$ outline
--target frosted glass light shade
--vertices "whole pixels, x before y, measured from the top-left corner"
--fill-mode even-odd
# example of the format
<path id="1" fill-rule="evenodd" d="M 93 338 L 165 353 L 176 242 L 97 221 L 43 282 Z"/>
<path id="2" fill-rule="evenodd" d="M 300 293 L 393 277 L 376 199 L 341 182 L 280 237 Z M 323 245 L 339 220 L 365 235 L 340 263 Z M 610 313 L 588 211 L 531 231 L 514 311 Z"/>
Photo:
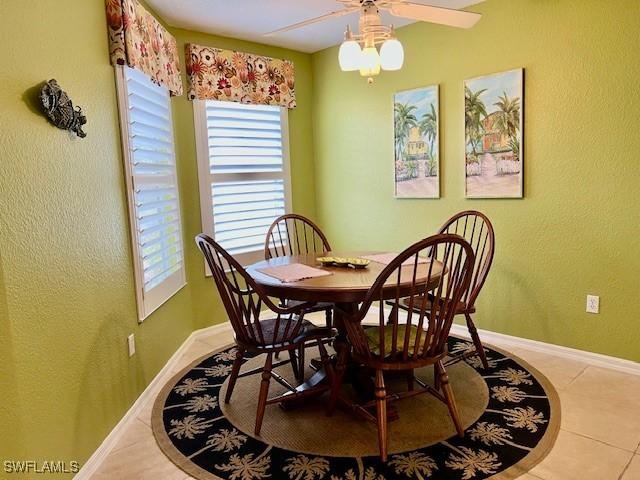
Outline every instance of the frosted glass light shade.
<path id="1" fill-rule="evenodd" d="M 360 64 L 359 69 L 361 77 L 362 76 L 368 77 L 378 75 L 380 72 L 380 57 L 376 48 L 374 47 L 367 47 L 362 50 L 360 57 Z"/>
<path id="2" fill-rule="evenodd" d="M 342 43 L 339 50 L 339 63 L 342 71 L 353 71 L 358 70 L 360 66 L 361 50 L 360 46 L 355 40 L 347 40 Z"/>
<path id="3" fill-rule="evenodd" d="M 380 51 L 380 61 L 382 69 L 389 71 L 399 70 L 402 68 L 404 59 L 404 51 L 401 43 L 397 39 L 393 38 L 385 41 L 383 44 Z"/>

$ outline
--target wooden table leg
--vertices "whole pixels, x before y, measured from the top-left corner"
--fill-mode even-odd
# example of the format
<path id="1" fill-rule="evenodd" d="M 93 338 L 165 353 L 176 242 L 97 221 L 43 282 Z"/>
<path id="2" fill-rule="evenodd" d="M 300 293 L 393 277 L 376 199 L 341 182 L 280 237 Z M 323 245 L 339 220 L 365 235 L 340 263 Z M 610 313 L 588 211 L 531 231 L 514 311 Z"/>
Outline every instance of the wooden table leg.
<path id="1" fill-rule="evenodd" d="M 297 387 L 295 392 L 287 392 L 280 403 L 280 406 L 286 410 L 293 408 L 311 398 L 319 396 L 331 388 L 326 369 L 317 363 L 318 370 L 306 381 Z M 338 332 L 334 345 L 338 357 L 343 351 L 343 355 L 348 355 L 349 349 L 349 345 L 347 341 L 347 333 L 345 329 L 341 314 L 337 310 L 334 319 L 334 325 Z M 358 304 L 348 304 L 341 304 L 341 306 L 351 312 L 358 308 Z"/>
<path id="2" fill-rule="evenodd" d="M 347 314 L 355 314 L 359 307 L 358 303 L 342 303 L 336 305 L 333 321 L 334 327 L 338 332 L 333 345 L 336 352 L 334 372 L 334 380 L 340 384 L 346 379 L 352 384 L 357 395 L 362 403 L 374 398 L 374 384 L 372 373 L 369 369 L 359 367 L 351 362 L 351 350 L 343 318 L 343 312 Z M 312 365 L 316 371 L 309 379 L 296 388 L 295 392 L 287 392 L 279 405 L 286 410 L 292 409 L 310 398 L 317 397 L 330 390 L 332 386 L 329 381 L 325 369 L 316 362 Z M 339 389 L 330 395 L 328 411 L 332 412 L 338 403 L 345 404 L 343 400 L 339 401 L 338 397 Z M 388 405 L 387 410 L 388 421 L 398 420 L 398 413 L 393 405 Z"/>
<path id="3" fill-rule="evenodd" d="M 316 364 L 317 370 L 315 374 L 302 384 L 297 387 L 295 392 L 287 393 L 280 403 L 281 407 L 285 409 L 295 408 L 296 404 L 309 398 L 318 396 L 329 390 L 331 386 L 328 381 L 327 374 L 324 368 Z M 342 372 L 337 371 L 339 362 L 338 357 L 343 354 L 343 365 L 346 367 L 350 353 L 350 349 L 344 324 L 341 312 L 353 313 L 357 311 L 358 304 L 345 303 L 347 304 L 339 304 L 335 312 L 333 322 L 338 334 L 334 342 L 334 347 L 336 351 L 336 368 L 335 375 L 344 374 L 344 367 Z"/>

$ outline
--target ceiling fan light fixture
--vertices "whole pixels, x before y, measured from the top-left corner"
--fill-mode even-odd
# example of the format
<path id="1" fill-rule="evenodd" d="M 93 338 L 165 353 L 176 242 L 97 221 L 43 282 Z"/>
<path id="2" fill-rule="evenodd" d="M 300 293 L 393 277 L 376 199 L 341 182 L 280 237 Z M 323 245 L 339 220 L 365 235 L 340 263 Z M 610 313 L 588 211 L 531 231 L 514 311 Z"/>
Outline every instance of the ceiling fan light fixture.
<path id="1" fill-rule="evenodd" d="M 380 60 L 382 69 L 388 71 L 396 71 L 402 68 L 404 60 L 404 52 L 402 44 L 395 38 L 391 38 L 383 42 L 380 51 Z"/>
<path id="2" fill-rule="evenodd" d="M 374 45 L 363 49 L 361 54 L 360 59 L 359 71 L 361 76 L 366 77 L 370 77 L 378 75 L 380 72 L 381 65 L 380 62 L 380 57 L 377 50 Z"/>
<path id="3" fill-rule="evenodd" d="M 461 28 L 471 28 L 481 19 L 482 14 L 454 9 L 449 7 L 418 3 L 414 0 L 336 0 L 343 8 L 266 33 L 267 36 L 274 36 L 331 19 L 345 16 L 359 11 L 358 30 L 354 33 L 347 27 L 344 40 L 339 49 L 339 66 L 344 71 L 359 71 L 364 76 L 368 76 L 369 83 L 373 83 L 373 75 L 378 75 L 381 69 L 389 71 L 400 70 L 404 62 L 404 49 L 395 35 L 393 26 L 383 25 L 380 10 L 386 11 L 393 16 L 421 22 L 425 22 Z"/>

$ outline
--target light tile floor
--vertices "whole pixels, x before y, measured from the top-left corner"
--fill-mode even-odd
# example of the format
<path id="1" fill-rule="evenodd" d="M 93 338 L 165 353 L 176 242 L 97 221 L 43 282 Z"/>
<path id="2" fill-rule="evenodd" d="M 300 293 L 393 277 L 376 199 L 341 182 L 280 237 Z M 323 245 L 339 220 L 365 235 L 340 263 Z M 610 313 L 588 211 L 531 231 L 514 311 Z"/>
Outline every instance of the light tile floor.
<path id="1" fill-rule="evenodd" d="M 592 366 L 576 361 L 524 349 L 504 347 L 531 364 L 549 378 L 558 391 L 561 401 L 562 415 L 561 430 L 554 448 L 544 460 L 531 471 L 519 478 L 523 480 L 640 480 L 640 377 Z M 141 410 L 138 417 L 92 477 L 97 480 L 117 479 L 122 480 L 186 480 L 191 478 L 172 464 L 157 447 L 150 426 L 152 401 Z M 229 333 L 201 336 L 182 356 L 173 370 L 173 374 L 202 355 L 231 343 L 232 337 Z"/>

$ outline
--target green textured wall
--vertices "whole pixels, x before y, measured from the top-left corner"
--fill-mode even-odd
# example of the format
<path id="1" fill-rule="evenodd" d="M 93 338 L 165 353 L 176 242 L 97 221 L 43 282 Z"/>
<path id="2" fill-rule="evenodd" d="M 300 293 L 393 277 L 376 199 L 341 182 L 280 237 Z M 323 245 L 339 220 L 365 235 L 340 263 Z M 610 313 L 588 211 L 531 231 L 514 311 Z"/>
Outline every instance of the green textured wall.
<path id="1" fill-rule="evenodd" d="M 6 0 L 1 3 L 0 113 L 2 128 L 0 148 L 0 243 L 2 284 L 0 308 L 4 315 L 0 324 L 0 349 L 4 398 L 0 438 L 12 447 L 1 458 L 86 460 L 170 356 L 194 328 L 190 291 L 187 287 L 138 327 L 137 320 L 113 70 L 109 63 L 104 3 L 99 0 L 79 2 L 70 0 L 54 2 Z M 88 117 L 87 138 L 77 139 L 51 126 L 38 110 L 36 85 L 55 77 L 77 105 L 81 106 Z M 126 336 L 135 332 L 138 353 L 129 360 L 126 348 Z"/>
<path id="2" fill-rule="evenodd" d="M 490 0 L 469 9 L 485 14 L 478 26 L 468 31 L 418 23 L 398 30 L 405 49 L 405 67 L 399 72 L 382 73 L 371 87 L 356 73 L 339 72 L 336 47 L 314 55 L 314 130 L 317 209 L 320 223 L 338 249 L 399 249 L 434 232 L 447 217 L 462 209 L 480 209 L 494 221 L 497 237 L 497 251 L 494 266 L 479 302 L 477 321 L 480 328 L 640 361 L 637 302 L 640 282 L 640 187 L 640 144 L 639 33 L 640 3 L 636 0 L 550 0 Z M 525 200 L 465 200 L 463 186 L 463 79 L 520 67 L 525 67 Z M 396 91 L 438 83 L 441 87 L 442 200 L 397 200 L 393 199 L 392 94 Z M 601 295 L 601 314 L 585 314 L 586 293 Z"/>
<path id="3" fill-rule="evenodd" d="M 109 65 L 104 0 L 1 0 L 0 5 L 0 387 L 0 459 L 78 460 L 83 464 L 191 331 L 224 320 L 210 284 L 204 280 L 202 263 L 192 239 L 200 230 L 200 220 L 191 106 L 184 98 L 173 100 L 185 241 L 187 248 L 187 286 L 138 326 L 137 319 L 113 68 Z M 314 214 L 311 120 L 311 56 L 241 42 L 177 31 L 181 44 L 184 37 L 210 45 L 241 48 L 295 59 L 301 107 L 290 114 L 294 183 L 294 206 L 309 215 Z M 77 139 L 51 126 L 39 111 L 36 86 L 54 77 L 88 116 L 87 139 Z M 136 334 L 137 352 L 130 360 L 127 354 L 126 336 Z"/>

